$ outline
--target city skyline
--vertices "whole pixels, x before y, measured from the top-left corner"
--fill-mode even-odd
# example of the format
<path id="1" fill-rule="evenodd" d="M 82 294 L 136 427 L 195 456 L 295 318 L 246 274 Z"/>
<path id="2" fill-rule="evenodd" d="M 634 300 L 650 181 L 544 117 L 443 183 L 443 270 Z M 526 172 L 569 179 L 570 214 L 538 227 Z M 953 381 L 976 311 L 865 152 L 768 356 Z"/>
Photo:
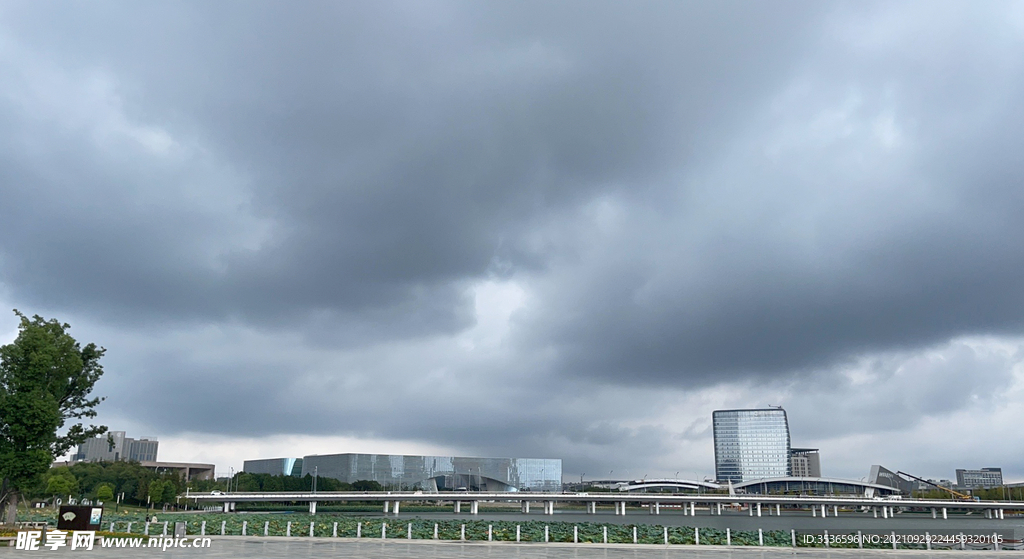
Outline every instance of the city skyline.
<path id="1" fill-rule="evenodd" d="M 1019 3 L 894 2 L 649 2 L 391 3 L 137 2 L 54 3 L 13 0 L 0 7 L 0 303 L 0 344 L 13 340 L 19 322 L 8 308 L 69 322 L 74 338 L 105 347 L 97 421 L 113 429 L 158 437 L 161 456 L 239 471 L 245 458 L 333 453 L 560 457 L 565 478 L 714 476 L 713 410 L 784 406 L 794 442 L 820 451 L 823 473 L 858 480 L 878 463 L 928 478 L 949 479 L 957 468 L 1000 467 L 1006 481 L 1024 480 L 1020 425 L 1024 423 L 1024 197 L 1017 145 L 1023 141 L 1024 11 Z"/>

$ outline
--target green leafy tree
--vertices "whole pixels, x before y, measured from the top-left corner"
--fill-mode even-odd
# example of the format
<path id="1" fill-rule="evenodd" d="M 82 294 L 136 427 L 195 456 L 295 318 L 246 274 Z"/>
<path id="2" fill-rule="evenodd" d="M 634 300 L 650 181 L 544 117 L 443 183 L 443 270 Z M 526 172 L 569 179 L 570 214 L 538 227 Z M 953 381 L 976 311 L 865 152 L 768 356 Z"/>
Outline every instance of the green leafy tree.
<path id="1" fill-rule="evenodd" d="M 103 484 L 97 489 L 96 496 L 97 500 L 104 502 L 108 502 L 114 500 L 114 491 L 112 486 L 108 484 Z"/>
<path id="2" fill-rule="evenodd" d="M 148 494 L 150 501 L 153 505 L 157 505 L 164 501 L 164 481 L 157 479 L 150 481 L 148 488 Z"/>
<path id="3" fill-rule="evenodd" d="M 0 506 L 6 505 L 6 522 L 13 523 L 16 519 L 18 499 L 23 492 L 30 491 L 41 475 L 49 469 L 54 457 L 64 455 L 73 447 L 94 436 L 107 431 L 105 426 L 84 426 L 80 423 L 65 427 L 69 420 L 96 417 L 95 408 L 102 399 L 89 397 L 95 383 L 104 372 L 99 362 L 105 350 L 91 343 L 83 347 L 66 331 L 71 327 L 54 319 L 47 320 L 37 315 L 29 318 L 15 309 L 15 313 L 20 319 L 19 334 L 13 343 L 0 347 L 0 491 Z"/>
<path id="4" fill-rule="evenodd" d="M 382 491 L 383 487 L 377 481 L 373 480 L 359 480 L 352 483 L 353 490 L 360 491 Z"/>
<path id="5" fill-rule="evenodd" d="M 58 473 L 49 477 L 46 486 L 46 495 L 55 497 L 73 495 L 78 493 L 79 489 L 79 485 L 77 479 L 68 472 L 64 473 Z"/>

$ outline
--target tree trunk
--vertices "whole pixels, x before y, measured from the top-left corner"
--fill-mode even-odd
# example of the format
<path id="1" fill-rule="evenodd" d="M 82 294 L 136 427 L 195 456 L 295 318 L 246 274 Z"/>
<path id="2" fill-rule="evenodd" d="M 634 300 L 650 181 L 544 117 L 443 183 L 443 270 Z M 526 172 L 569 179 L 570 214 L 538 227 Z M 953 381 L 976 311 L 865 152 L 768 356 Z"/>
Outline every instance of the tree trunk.
<path id="1" fill-rule="evenodd" d="M 9 493 L 6 505 L 5 524 L 13 525 L 16 521 L 18 498 L 18 493 L 14 491 Z"/>

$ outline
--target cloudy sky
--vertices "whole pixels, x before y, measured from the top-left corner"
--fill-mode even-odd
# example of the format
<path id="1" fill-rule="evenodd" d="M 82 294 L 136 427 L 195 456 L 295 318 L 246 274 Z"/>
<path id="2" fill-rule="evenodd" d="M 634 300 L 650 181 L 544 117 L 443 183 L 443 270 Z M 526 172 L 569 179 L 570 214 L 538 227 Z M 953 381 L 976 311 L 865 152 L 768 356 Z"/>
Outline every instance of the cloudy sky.
<path id="1" fill-rule="evenodd" d="M 217 2 L 3 2 L 0 6 L 0 306 L 71 322 L 74 336 L 107 347 L 99 419 L 112 429 L 159 437 L 161 459 L 212 462 L 225 474 L 248 458 L 364 451 L 562 458 L 565 477 L 713 476 L 712 410 L 782 404 L 788 411 L 794 446 L 820 447 L 824 475 L 860 479 L 876 463 L 930 477 L 953 478 L 955 468 L 1002 467 L 1008 480 L 1024 481 L 1024 199 L 1024 4 L 1017 2 L 947 3 L 923 2 Z M 0 342 L 13 339 L 18 321 L 0 313 Z"/>

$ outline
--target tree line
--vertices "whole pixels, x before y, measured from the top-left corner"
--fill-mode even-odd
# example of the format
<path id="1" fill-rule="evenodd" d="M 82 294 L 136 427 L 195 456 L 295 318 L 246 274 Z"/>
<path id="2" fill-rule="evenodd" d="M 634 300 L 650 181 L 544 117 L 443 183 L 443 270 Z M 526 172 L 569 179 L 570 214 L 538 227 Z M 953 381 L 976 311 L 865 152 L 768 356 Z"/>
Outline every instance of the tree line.
<path id="1" fill-rule="evenodd" d="M 143 506 L 150 504 L 157 506 L 175 503 L 178 495 L 185 492 L 186 485 L 181 475 L 174 471 L 158 472 L 142 466 L 138 462 L 118 461 L 114 462 L 81 462 L 68 466 L 54 467 L 38 478 L 35 484 L 27 488 L 23 493 L 28 499 L 52 501 L 58 497 L 65 501 L 70 497 L 77 500 L 86 499 L 101 501 L 107 504 L 119 499 L 124 504 Z"/>
<path id="2" fill-rule="evenodd" d="M 313 489 L 314 478 L 310 474 L 300 477 L 294 476 L 263 474 L 240 472 L 234 476 L 231 486 L 231 491 L 254 492 L 267 492 L 282 491 L 307 492 Z M 383 487 L 377 481 L 367 480 L 356 481 L 350 484 L 333 478 L 320 476 L 315 479 L 317 491 L 382 491 Z"/>
<path id="3" fill-rule="evenodd" d="M 139 506 L 173 504 L 188 490 L 192 492 L 229 491 L 253 492 L 276 491 L 307 492 L 312 490 L 314 480 L 310 474 L 301 477 L 240 472 L 229 479 L 184 480 L 182 475 L 175 471 L 158 472 L 132 461 L 98 462 L 81 462 L 66 466 L 53 467 L 23 492 L 26 498 L 51 502 L 57 498 L 91 499 L 109 503 L 120 497 L 120 503 Z M 316 486 L 317 491 L 382 491 L 383 487 L 376 481 L 357 481 L 351 484 L 327 477 L 317 477 Z"/>

